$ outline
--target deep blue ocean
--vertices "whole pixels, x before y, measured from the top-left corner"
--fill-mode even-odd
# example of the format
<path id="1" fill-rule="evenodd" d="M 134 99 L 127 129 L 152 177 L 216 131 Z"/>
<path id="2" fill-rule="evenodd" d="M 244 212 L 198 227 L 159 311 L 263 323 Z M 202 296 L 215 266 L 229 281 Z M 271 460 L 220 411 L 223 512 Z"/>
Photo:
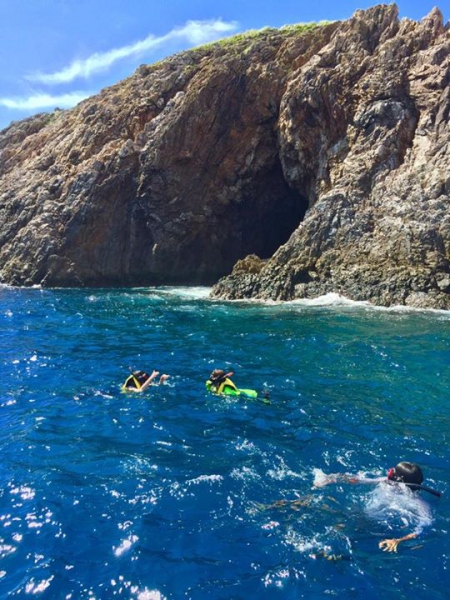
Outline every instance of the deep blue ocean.
<path id="1" fill-rule="evenodd" d="M 175 600 L 251 600 L 339 598 L 362 599 L 439 599 L 450 598 L 450 471 L 449 467 L 450 313 L 434 311 L 386 310 L 331 299 L 310 303 L 271 305 L 211 301 L 202 288 L 142 288 L 130 290 L 48 290 L 0 288 L 1 381 L 0 598 Z M 402 459 L 419 463 L 427 485 L 442 492 L 441 499 L 425 492 L 380 492 L 385 486 L 339 484 L 315 487 L 324 473 L 352 473 L 380 476 Z M 270 402 L 207 395 L 204 383 L 213 368 L 231 369 L 236 386 L 270 392 Z M 123 393 L 120 388 L 131 368 L 171 374 L 167 384 L 140 394 Z M 402 543 L 395 554 L 378 549 L 380 540 L 404 535 L 419 530 L 419 538 Z"/>

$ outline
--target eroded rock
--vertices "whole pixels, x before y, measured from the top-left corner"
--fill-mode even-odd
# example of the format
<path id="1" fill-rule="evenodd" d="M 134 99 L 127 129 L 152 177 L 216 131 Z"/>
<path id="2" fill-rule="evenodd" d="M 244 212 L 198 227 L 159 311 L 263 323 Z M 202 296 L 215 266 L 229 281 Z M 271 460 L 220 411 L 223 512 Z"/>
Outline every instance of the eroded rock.
<path id="1" fill-rule="evenodd" d="M 395 4 L 359 11 L 350 20 L 312 27 L 269 30 L 182 53 L 157 64 L 141 66 L 132 77 L 67 111 L 57 111 L 15 123 L 0 133 L 0 278 L 3 283 L 23 285 L 143 285 L 163 283 L 211 283 L 236 268 L 213 288 L 213 296 L 227 298 L 249 297 L 284 300 L 314 297 L 331 291 L 383 305 L 400 304 L 422 307 L 449 308 L 450 189 L 450 35 L 437 8 L 420 22 L 399 20 Z"/>

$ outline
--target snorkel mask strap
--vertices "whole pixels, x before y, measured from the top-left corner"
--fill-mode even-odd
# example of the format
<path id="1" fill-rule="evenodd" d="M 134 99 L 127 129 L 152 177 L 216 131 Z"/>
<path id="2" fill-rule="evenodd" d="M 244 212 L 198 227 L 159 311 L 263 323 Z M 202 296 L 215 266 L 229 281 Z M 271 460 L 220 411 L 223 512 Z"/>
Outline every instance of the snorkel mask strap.
<path id="1" fill-rule="evenodd" d="M 424 486 L 420 484 L 408 483 L 403 484 L 407 486 L 412 490 L 416 490 L 425 491 L 435 496 L 440 498 L 441 497 L 441 493 L 426 486 Z"/>
<path id="2" fill-rule="evenodd" d="M 420 490 L 425 491 L 437 497 L 441 497 L 441 493 L 428 487 L 421 484 L 413 483 L 408 483 L 403 481 L 403 476 L 397 475 L 395 467 L 391 467 L 388 471 L 387 476 L 388 481 L 393 482 L 402 483 L 409 488 L 414 491 Z"/>

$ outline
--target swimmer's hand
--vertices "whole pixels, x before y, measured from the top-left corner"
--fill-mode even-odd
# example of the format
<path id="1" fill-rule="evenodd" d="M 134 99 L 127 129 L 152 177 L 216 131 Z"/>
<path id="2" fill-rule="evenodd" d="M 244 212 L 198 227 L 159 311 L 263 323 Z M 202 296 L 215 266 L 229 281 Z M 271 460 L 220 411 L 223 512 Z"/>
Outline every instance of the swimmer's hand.
<path id="1" fill-rule="evenodd" d="M 382 540 L 379 544 L 379 548 L 386 552 L 397 552 L 397 548 L 400 542 L 400 540 L 396 539 L 384 539 L 386 540 Z"/>
<path id="2" fill-rule="evenodd" d="M 397 552 L 397 548 L 400 543 L 407 540 L 416 538 L 417 534 L 412 533 L 401 538 L 392 539 L 388 539 L 382 540 L 379 544 L 379 548 L 386 552 Z"/>
<path id="3" fill-rule="evenodd" d="M 326 474 L 320 469 L 313 469 L 314 477 L 313 487 L 318 488 L 323 487 L 330 484 L 343 483 L 357 484 L 361 482 L 361 478 L 353 475 L 344 474 L 340 473 Z"/>
<path id="4" fill-rule="evenodd" d="M 318 488 L 323 487 L 331 483 L 335 483 L 336 479 L 334 475 L 328 475 L 324 473 L 321 469 L 316 468 L 312 470 L 314 475 L 313 487 Z"/>

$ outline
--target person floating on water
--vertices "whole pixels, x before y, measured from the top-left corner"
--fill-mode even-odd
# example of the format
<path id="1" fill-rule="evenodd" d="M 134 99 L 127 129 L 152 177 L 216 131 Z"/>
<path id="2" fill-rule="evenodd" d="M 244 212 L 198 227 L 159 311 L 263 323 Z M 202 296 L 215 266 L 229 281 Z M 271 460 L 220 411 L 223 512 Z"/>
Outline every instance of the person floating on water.
<path id="1" fill-rule="evenodd" d="M 154 370 L 151 375 L 145 372 L 140 370 L 132 371 L 132 372 L 123 385 L 122 387 L 122 391 L 142 392 L 146 390 L 149 386 L 153 385 L 162 385 L 170 376 L 166 374 L 163 374 L 160 376 L 158 384 L 153 381 L 159 376 L 159 371 Z"/>
<path id="2" fill-rule="evenodd" d="M 232 372 L 227 372 L 222 369 L 214 369 L 206 382 L 206 387 L 209 392 L 221 396 L 242 396 L 255 399 L 258 398 L 258 392 L 255 390 L 242 388 L 238 388 L 230 378 L 235 374 Z M 268 392 L 263 392 L 261 399 L 264 402 L 269 403 Z"/>
<path id="3" fill-rule="evenodd" d="M 235 383 L 229 378 L 235 374 L 231 372 L 226 373 L 223 369 L 214 369 L 206 382 L 206 386 L 207 390 L 215 394 L 220 395 L 238 395 L 238 390 Z"/>
<path id="4" fill-rule="evenodd" d="M 387 516 L 398 515 L 402 520 L 417 524 L 414 531 L 402 537 L 382 540 L 379 544 L 379 548 L 388 552 L 397 552 L 398 545 L 402 542 L 417 538 L 425 526 L 431 524 L 432 518 L 429 505 L 420 498 L 416 496 L 415 491 L 425 491 L 437 497 L 441 497 L 440 493 L 426 486 L 422 485 L 424 478 L 421 468 L 415 463 L 403 461 L 388 470 L 387 477 L 369 478 L 345 474 L 324 474 L 321 470 L 316 470 L 314 486 L 319 487 L 334 483 L 367 484 L 378 484 L 366 507 L 368 514 L 376 518 L 385 520 Z"/>

